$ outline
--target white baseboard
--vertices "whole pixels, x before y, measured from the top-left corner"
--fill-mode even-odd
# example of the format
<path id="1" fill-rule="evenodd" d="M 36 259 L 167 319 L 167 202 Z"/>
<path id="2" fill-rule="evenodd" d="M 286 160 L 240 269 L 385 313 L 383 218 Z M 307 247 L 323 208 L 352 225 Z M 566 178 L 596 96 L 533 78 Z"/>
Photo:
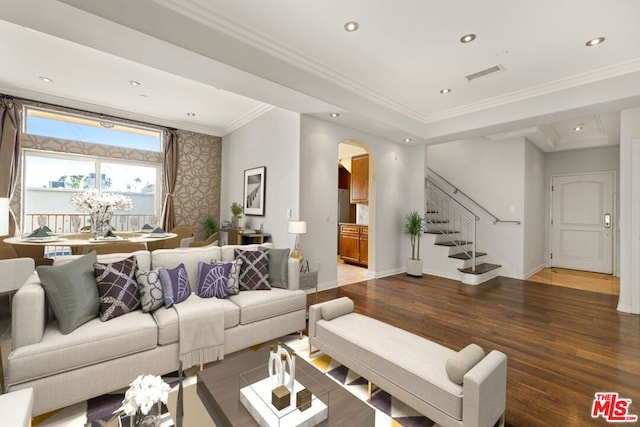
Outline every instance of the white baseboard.
<path id="1" fill-rule="evenodd" d="M 336 288 L 338 287 L 338 285 L 337 281 L 328 281 L 330 282 L 325 282 L 318 284 L 318 291 L 326 290 Z"/>
<path id="2" fill-rule="evenodd" d="M 461 281 L 458 273 L 451 272 L 427 268 L 422 270 L 426 274 L 442 277 L 453 280 L 457 281 Z"/>
<path id="3" fill-rule="evenodd" d="M 525 280 L 532 276 L 546 267 L 544 263 L 535 267 L 524 273 L 524 280 Z"/>
<path id="4" fill-rule="evenodd" d="M 392 275 L 399 274 L 405 272 L 405 268 L 393 268 L 395 269 L 390 269 L 382 271 L 368 271 L 367 276 L 368 279 L 373 279 L 391 276 Z"/>

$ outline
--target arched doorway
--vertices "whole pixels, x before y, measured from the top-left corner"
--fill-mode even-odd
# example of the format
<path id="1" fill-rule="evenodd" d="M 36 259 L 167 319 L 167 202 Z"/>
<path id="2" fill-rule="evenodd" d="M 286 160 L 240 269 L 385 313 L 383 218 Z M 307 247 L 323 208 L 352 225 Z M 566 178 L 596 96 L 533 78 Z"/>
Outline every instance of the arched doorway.
<path id="1" fill-rule="evenodd" d="M 339 143 L 338 150 L 338 185 L 337 194 L 338 212 L 336 230 L 338 235 L 337 260 L 337 286 L 367 280 L 370 263 L 369 250 L 369 236 L 374 225 L 371 214 L 370 203 L 374 190 L 372 183 L 373 158 L 368 147 L 359 141 L 346 140 Z"/>

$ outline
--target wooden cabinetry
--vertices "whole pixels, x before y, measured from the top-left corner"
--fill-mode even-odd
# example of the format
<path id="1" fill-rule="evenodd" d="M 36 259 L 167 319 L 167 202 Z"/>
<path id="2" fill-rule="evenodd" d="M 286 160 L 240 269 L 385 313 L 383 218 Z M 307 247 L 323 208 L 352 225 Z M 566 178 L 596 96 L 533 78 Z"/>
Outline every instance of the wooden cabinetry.
<path id="1" fill-rule="evenodd" d="M 350 193 L 351 203 L 368 204 L 368 194 L 369 172 L 369 159 L 368 154 L 351 157 L 351 180 Z"/>
<path id="2" fill-rule="evenodd" d="M 343 261 L 364 266 L 368 265 L 368 226 L 352 225 L 340 225 L 340 256 Z"/>

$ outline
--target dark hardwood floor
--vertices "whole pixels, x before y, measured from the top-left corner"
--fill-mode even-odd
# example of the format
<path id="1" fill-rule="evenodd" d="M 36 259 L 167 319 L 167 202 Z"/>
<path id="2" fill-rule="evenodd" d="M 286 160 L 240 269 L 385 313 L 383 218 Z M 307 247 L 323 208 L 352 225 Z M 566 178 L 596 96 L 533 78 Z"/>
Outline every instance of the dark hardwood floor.
<path id="1" fill-rule="evenodd" d="M 354 300 L 357 311 L 417 334 L 458 351 L 473 341 L 488 351 L 498 349 L 508 356 L 506 425 L 520 427 L 543 426 L 604 426 L 609 424 L 602 418 L 591 419 L 591 409 L 595 392 L 618 392 L 621 398 L 632 399 L 629 413 L 640 416 L 640 316 L 616 312 L 617 296 L 499 277 L 476 287 L 433 276 L 413 279 L 403 274 L 344 286 L 317 293 L 319 302 L 347 295 Z M 312 293 L 308 298 L 310 304 L 316 300 Z"/>

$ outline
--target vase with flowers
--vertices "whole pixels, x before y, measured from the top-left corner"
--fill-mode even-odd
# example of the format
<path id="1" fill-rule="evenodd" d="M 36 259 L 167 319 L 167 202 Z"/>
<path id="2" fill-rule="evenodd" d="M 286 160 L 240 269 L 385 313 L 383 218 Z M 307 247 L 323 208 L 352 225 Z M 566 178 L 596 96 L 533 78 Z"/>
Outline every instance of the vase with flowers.
<path id="1" fill-rule="evenodd" d="M 110 229 L 110 223 L 114 211 L 119 210 L 131 210 L 134 204 L 130 198 L 121 194 L 108 192 L 101 192 L 96 189 L 91 189 L 72 195 L 71 202 L 78 211 L 86 213 L 90 216 L 92 231 L 95 235 L 102 235 Z"/>
<path id="2" fill-rule="evenodd" d="M 168 393 L 170 389 L 169 385 L 158 376 L 150 375 L 139 375 L 130 385 L 126 392 L 122 405 L 122 410 L 130 420 L 130 426 L 135 427 L 159 426 L 160 422 L 161 408 L 161 403 L 167 404 Z"/>

